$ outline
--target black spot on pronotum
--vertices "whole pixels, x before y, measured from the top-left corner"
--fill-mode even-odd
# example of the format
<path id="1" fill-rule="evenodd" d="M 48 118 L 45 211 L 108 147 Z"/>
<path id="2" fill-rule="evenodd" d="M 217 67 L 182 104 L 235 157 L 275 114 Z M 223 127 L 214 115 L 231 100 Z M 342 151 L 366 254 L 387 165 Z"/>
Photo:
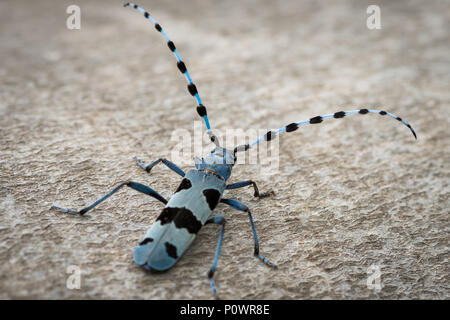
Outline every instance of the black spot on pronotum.
<path id="1" fill-rule="evenodd" d="M 397 117 L 396 120 L 401 121 L 403 120 L 399 117 Z"/>
<path id="2" fill-rule="evenodd" d="M 196 87 L 194 83 L 191 83 L 187 85 L 188 89 L 188 90 L 192 96 L 195 96 L 198 92 Z"/>
<path id="3" fill-rule="evenodd" d="M 199 231 L 202 226 L 201 222 L 197 220 L 193 213 L 188 209 L 184 207 L 179 208 L 177 207 L 165 207 L 156 221 L 160 221 L 161 225 L 167 224 L 173 221 L 177 228 L 185 228 L 191 233 L 195 233 L 195 234 Z"/>
<path id="4" fill-rule="evenodd" d="M 310 124 L 317 124 L 322 122 L 323 120 L 321 116 L 317 116 L 310 119 Z"/>
<path id="5" fill-rule="evenodd" d="M 204 105 L 201 105 L 197 106 L 197 111 L 199 115 L 199 116 L 204 117 L 206 115 L 207 115 L 206 107 Z"/>
<path id="6" fill-rule="evenodd" d="M 144 13 L 145 18 L 149 18 L 149 13 L 147 12 Z"/>
<path id="7" fill-rule="evenodd" d="M 385 115 L 388 113 L 385 111 L 380 111 L 379 114 L 381 115 Z"/>
<path id="8" fill-rule="evenodd" d="M 161 32 L 162 28 L 157 22 L 155 25 L 156 30 L 160 32 Z"/>
<path id="9" fill-rule="evenodd" d="M 270 131 L 266 133 L 264 137 L 264 138 L 266 141 L 270 141 L 276 137 L 276 134 L 274 132 Z"/>
<path id="10" fill-rule="evenodd" d="M 177 252 L 177 248 L 175 246 L 168 242 L 165 242 L 165 245 L 166 251 L 169 257 L 176 259 L 178 258 Z"/>
<path id="11" fill-rule="evenodd" d="M 182 190 L 191 188 L 192 186 L 192 185 L 189 179 L 185 178 L 183 178 L 180 185 L 179 186 L 175 192 L 176 193 Z"/>
<path id="12" fill-rule="evenodd" d="M 359 112 L 361 114 L 367 114 L 369 112 L 368 109 L 360 109 Z"/>
<path id="13" fill-rule="evenodd" d="M 173 42 L 172 41 L 168 41 L 168 43 L 167 43 L 169 48 L 172 52 L 175 51 L 176 48 Z"/>
<path id="14" fill-rule="evenodd" d="M 152 238 L 146 238 L 140 242 L 139 245 L 144 245 L 150 242 L 153 242 L 154 239 Z"/>
<path id="15" fill-rule="evenodd" d="M 344 115 L 346 115 L 344 111 L 338 111 L 340 112 L 336 112 L 333 116 L 335 118 L 342 118 L 346 116 Z"/>
<path id="16" fill-rule="evenodd" d="M 214 189 L 207 189 L 203 191 L 203 193 L 205 197 L 210 209 L 213 210 L 217 205 L 219 201 L 220 196 L 220 192 L 218 190 Z"/>
<path id="17" fill-rule="evenodd" d="M 185 65 L 183 61 L 179 61 L 177 64 L 177 66 L 180 71 L 180 72 L 184 74 L 187 70 Z"/>
<path id="18" fill-rule="evenodd" d="M 292 132 L 298 129 L 298 125 L 296 123 L 292 123 L 286 126 L 286 132 Z"/>

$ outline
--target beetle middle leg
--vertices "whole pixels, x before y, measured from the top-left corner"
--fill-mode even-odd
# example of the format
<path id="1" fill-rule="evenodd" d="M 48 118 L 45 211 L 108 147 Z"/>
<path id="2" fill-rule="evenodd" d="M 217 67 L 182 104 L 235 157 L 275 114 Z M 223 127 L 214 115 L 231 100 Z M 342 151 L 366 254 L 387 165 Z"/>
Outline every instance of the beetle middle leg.
<path id="1" fill-rule="evenodd" d="M 217 224 L 221 225 L 221 230 L 219 235 L 219 239 L 217 244 L 216 251 L 212 266 L 208 272 L 208 278 L 210 282 L 212 290 L 218 299 L 218 295 L 215 283 L 213 276 L 217 266 L 223 241 L 223 237 L 225 229 L 225 225 L 226 221 L 224 217 L 221 215 L 217 215 L 205 221 L 205 224 L 214 223 L 212 224 Z"/>
<path id="2" fill-rule="evenodd" d="M 84 208 L 79 211 L 72 210 L 58 207 L 53 205 L 51 208 L 60 210 L 62 212 L 72 214 L 77 214 L 82 215 L 110 197 L 112 195 L 118 191 L 124 186 L 127 186 L 142 193 L 146 194 L 166 204 L 167 204 L 167 200 L 157 192 L 151 188 L 142 184 L 136 182 L 128 181 L 122 183 L 116 187 L 108 193 L 94 202 L 88 206 Z"/>
<path id="3" fill-rule="evenodd" d="M 183 177 L 185 176 L 185 172 L 175 164 L 172 162 L 164 158 L 161 158 L 154 161 L 148 165 L 146 165 L 140 160 L 136 157 L 135 156 L 136 163 L 142 168 L 149 173 L 154 166 L 161 162 L 164 164 L 173 171 Z"/>
<path id="4" fill-rule="evenodd" d="M 219 202 L 229 205 L 235 209 L 240 211 L 247 212 L 252 230 L 254 238 L 254 255 L 263 262 L 267 265 L 274 268 L 278 267 L 272 262 L 267 259 L 262 255 L 260 254 L 259 249 L 259 242 L 258 238 L 251 213 L 248 207 L 244 204 L 236 200 L 228 199 L 221 199 L 221 201 Z"/>
<path id="5" fill-rule="evenodd" d="M 257 197 L 261 198 L 270 196 L 275 194 L 274 191 L 271 190 L 267 192 L 261 193 L 260 193 L 258 188 L 255 182 L 251 180 L 245 180 L 243 181 L 242 181 L 227 185 L 226 188 L 227 189 L 235 189 L 245 187 L 251 185 L 253 185 L 254 191 L 254 196 Z"/>

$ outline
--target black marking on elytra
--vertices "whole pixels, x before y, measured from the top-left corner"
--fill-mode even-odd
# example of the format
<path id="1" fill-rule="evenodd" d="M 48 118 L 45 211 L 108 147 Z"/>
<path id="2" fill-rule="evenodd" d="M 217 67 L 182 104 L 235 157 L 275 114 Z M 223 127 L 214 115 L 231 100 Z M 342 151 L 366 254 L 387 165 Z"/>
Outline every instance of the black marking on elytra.
<path id="1" fill-rule="evenodd" d="M 136 10 L 138 7 L 138 5 L 135 4 L 134 7 Z"/>
<path id="2" fill-rule="evenodd" d="M 177 247 L 168 242 L 165 242 L 165 245 L 166 251 L 169 257 L 176 259 L 178 258 L 177 251 Z"/>
<path id="3" fill-rule="evenodd" d="M 147 12 L 144 13 L 145 18 L 149 18 L 149 13 Z"/>
<path id="4" fill-rule="evenodd" d="M 176 50 L 176 48 L 173 42 L 172 41 L 168 41 L 167 45 L 168 45 L 169 48 L 172 52 Z"/>
<path id="5" fill-rule="evenodd" d="M 189 179 L 185 178 L 183 178 L 180 185 L 179 186 L 175 192 L 176 193 L 182 190 L 191 188 L 192 186 L 192 185 Z"/>
<path id="6" fill-rule="evenodd" d="M 162 27 L 157 23 L 155 25 L 156 30 L 160 32 L 162 31 Z"/>
<path id="7" fill-rule="evenodd" d="M 399 117 L 397 117 L 396 120 L 401 121 L 403 120 Z"/>
<path id="8" fill-rule="evenodd" d="M 342 118 L 346 116 L 344 115 L 346 115 L 344 111 L 340 111 L 335 113 L 334 113 L 333 117 L 336 118 Z"/>
<path id="9" fill-rule="evenodd" d="M 167 224 L 173 221 L 175 217 L 175 216 L 180 210 L 180 208 L 175 208 L 168 207 L 164 208 L 160 215 L 158 217 L 156 221 L 160 220 L 161 225 Z"/>
<path id="10" fill-rule="evenodd" d="M 207 115 L 206 107 L 204 105 L 201 105 L 197 106 L 197 111 L 199 115 L 199 116 L 204 117 L 206 115 Z"/>
<path id="11" fill-rule="evenodd" d="M 270 131 L 266 133 L 264 137 L 264 138 L 266 141 L 270 141 L 277 136 L 271 131 Z"/>
<path id="12" fill-rule="evenodd" d="M 203 193 L 210 208 L 212 211 L 216 207 L 219 201 L 220 196 L 220 192 L 218 190 L 214 189 L 207 189 L 203 191 Z"/>
<path id="13" fill-rule="evenodd" d="M 177 64 L 177 66 L 180 71 L 180 72 L 184 74 L 187 70 L 187 69 L 183 61 L 179 61 Z"/>
<path id="14" fill-rule="evenodd" d="M 380 111 L 379 114 L 381 115 L 385 115 L 388 113 L 385 111 Z"/>
<path id="15" fill-rule="evenodd" d="M 198 92 L 196 87 L 194 83 L 191 83 L 187 85 L 188 89 L 188 90 L 192 96 L 195 96 Z"/>
<path id="16" fill-rule="evenodd" d="M 310 119 L 310 124 L 317 124 L 322 122 L 323 120 L 321 116 L 317 116 Z"/>
<path id="17" fill-rule="evenodd" d="M 165 207 L 156 221 L 160 221 L 161 225 L 167 224 L 173 221 L 177 228 L 186 228 L 189 233 L 197 234 L 202 226 L 201 222 L 198 220 L 190 210 L 184 207 L 179 208 L 177 207 Z"/>
<path id="18" fill-rule="evenodd" d="M 286 132 L 292 132 L 298 129 L 298 125 L 296 123 L 292 123 L 286 126 Z"/>
<path id="19" fill-rule="evenodd" d="M 144 245 L 150 242 L 152 242 L 155 240 L 152 238 L 146 238 L 140 242 L 139 245 Z"/>
<path id="20" fill-rule="evenodd" d="M 368 109 L 360 109 L 359 112 L 361 114 L 367 114 L 369 112 Z"/>
<path id="21" fill-rule="evenodd" d="M 181 209 L 179 214 L 177 214 L 174 220 L 175 226 L 178 228 L 185 228 L 187 229 L 189 233 L 196 234 L 201 229 L 202 225 L 202 224 L 195 216 L 190 210 L 183 207 L 184 208 L 179 208 Z"/>

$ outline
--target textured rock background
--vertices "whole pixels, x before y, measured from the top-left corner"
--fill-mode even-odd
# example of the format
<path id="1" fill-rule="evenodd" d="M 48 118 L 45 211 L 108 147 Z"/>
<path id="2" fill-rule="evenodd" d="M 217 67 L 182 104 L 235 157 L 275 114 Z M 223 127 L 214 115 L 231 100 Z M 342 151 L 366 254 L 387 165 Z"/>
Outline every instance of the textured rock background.
<path id="1" fill-rule="evenodd" d="M 394 120 L 373 115 L 359 116 L 306 128 L 280 138 L 280 168 L 278 174 L 261 174 L 256 165 L 236 166 L 232 180 L 255 179 L 263 191 L 272 188 L 276 197 L 254 200 L 250 189 L 231 191 L 227 195 L 247 203 L 253 211 L 263 253 L 280 266 L 276 272 L 254 259 L 251 232 L 247 216 L 222 205 L 216 210 L 229 220 L 216 280 L 222 298 L 305 299 L 450 298 L 448 255 L 450 171 L 449 134 L 450 70 L 449 1 L 375 1 L 381 8 L 382 30 L 366 29 L 366 7 L 374 1 L 156 1 L 144 0 L 139 3 L 150 11 L 174 40 L 191 73 L 209 111 L 211 123 L 218 128 L 277 128 L 284 124 L 356 106 L 387 109 L 412 123 L 419 137 L 416 142 L 406 128 Z M 170 154 L 177 142 L 170 139 L 173 128 L 183 128 L 193 133 L 193 120 L 198 120 L 193 102 L 162 37 L 133 9 L 124 9 L 120 1 L 1 1 L 0 6 L 0 153 L 0 298 L 88 298 L 189 299 L 212 298 L 206 275 L 214 254 L 218 233 L 217 226 L 205 227 L 182 260 L 169 272 L 153 275 L 145 272 L 132 262 L 132 250 L 159 213 L 163 205 L 131 190 L 124 190 L 84 217 L 62 215 L 49 209 L 52 204 L 79 209 L 124 180 L 130 179 L 151 185 L 168 198 L 181 179 L 163 166 L 157 166 L 149 176 L 134 164 L 133 155 L 148 161 Z M 81 31 L 66 29 L 66 6 L 76 3 L 82 10 Z M 367 289 L 367 269 L 372 263 L 381 266 L 381 292 Z M 67 267 L 74 264 L 82 269 L 81 290 L 66 289 Z"/>

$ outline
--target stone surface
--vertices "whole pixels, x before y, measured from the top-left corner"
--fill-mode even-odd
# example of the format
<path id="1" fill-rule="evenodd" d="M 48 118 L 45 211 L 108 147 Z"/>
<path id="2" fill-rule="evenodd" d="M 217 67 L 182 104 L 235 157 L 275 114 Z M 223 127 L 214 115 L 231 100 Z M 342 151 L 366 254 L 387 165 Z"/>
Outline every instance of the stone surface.
<path id="1" fill-rule="evenodd" d="M 174 40 L 208 108 L 212 125 L 223 132 L 226 128 L 267 129 L 319 115 L 359 107 L 387 109 L 410 122 L 417 131 L 418 141 L 398 121 L 369 114 L 331 121 L 279 136 L 279 170 L 261 172 L 258 165 L 236 165 L 231 180 L 254 179 L 262 191 L 274 189 L 276 196 L 256 201 L 250 188 L 229 191 L 226 196 L 246 202 L 252 210 L 261 243 L 261 252 L 278 264 L 279 270 L 272 270 L 253 258 L 253 240 L 247 216 L 222 205 L 216 210 L 228 220 L 221 258 L 215 279 L 222 298 L 229 299 L 387 299 L 450 299 L 448 258 L 450 150 L 449 135 L 450 70 L 449 1 L 380 1 L 382 30 L 368 30 L 366 8 L 371 3 L 364 1 L 168 1 L 142 1 Z M 147 161 L 170 156 L 178 142 L 171 136 L 177 127 L 194 135 L 195 105 L 161 35 L 133 9 L 124 9 L 120 1 L 77 1 L 82 11 L 81 31 L 66 29 L 66 9 L 73 1 L 0 2 L 0 156 L 0 298 L 91 299 L 212 299 L 206 275 L 214 254 L 218 233 L 217 226 L 204 227 L 186 255 L 173 269 L 161 274 L 148 274 L 132 262 L 133 249 L 160 212 L 162 205 L 154 200 L 126 189 L 83 217 L 64 215 L 48 209 L 53 204 L 73 208 L 83 207 L 124 180 L 129 179 L 150 185 L 168 198 L 180 182 L 179 177 L 163 166 L 156 167 L 149 176 L 134 164 L 134 155 Z M 82 274 L 80 290 L 67 290 L 68 266 L 80 266 Z M 382 290 L 367 288 L 370 265 L 380 266 Z M 204 153 L 190 155 L 204 156 L 212 146 L 205 144 Z M 193 168 L 187 161 L 181 168 Z"/>

